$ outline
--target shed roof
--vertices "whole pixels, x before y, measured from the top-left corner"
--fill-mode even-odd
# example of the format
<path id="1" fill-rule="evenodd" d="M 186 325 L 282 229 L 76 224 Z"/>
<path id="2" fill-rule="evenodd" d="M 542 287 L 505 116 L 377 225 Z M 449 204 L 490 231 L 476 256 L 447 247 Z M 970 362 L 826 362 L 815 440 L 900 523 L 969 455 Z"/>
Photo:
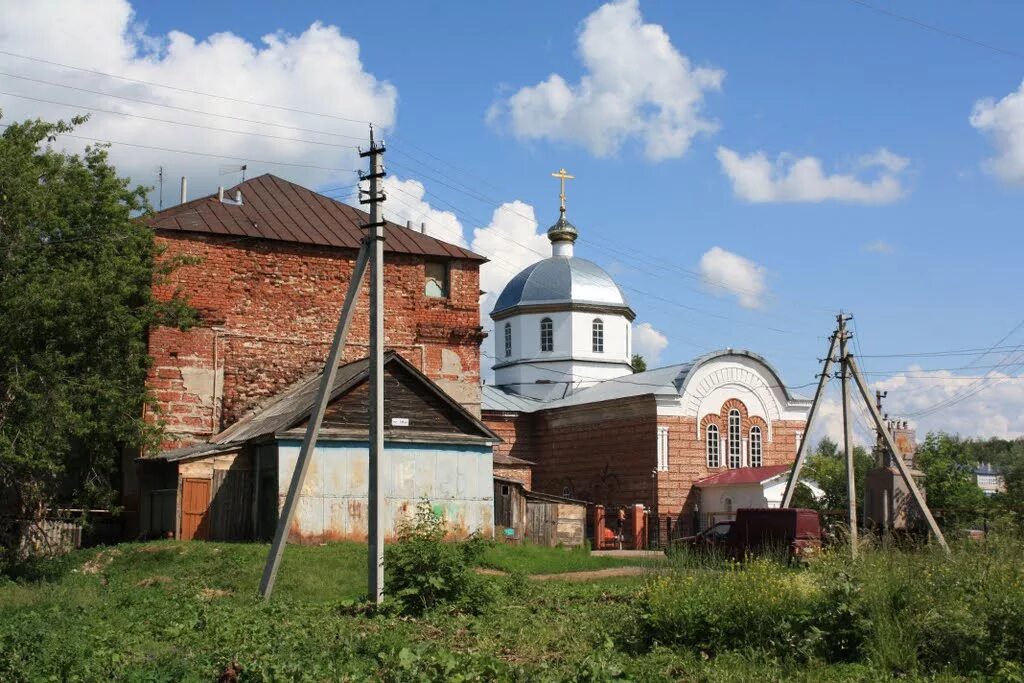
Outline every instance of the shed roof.
<path id="1" fill-rule="evenodd" d="M 225 190 L 225 201 L 221 202 L 215 194 L 199 198 L 164 210 L 142 220 L 156 230 L 177 232 L 200 233 L 358 249 L 364 235 L 362 227 L 370 221 L 368 214 L 351 206 L 271 174 L 264 174 Z M 387 252 L 479 261 L 488 260 L 474 252 L 388 221 L 384 228 L 385 237 L 384 248 Z M 233 201 L 237 191 L 241 191 L 242 203 L 236 205 Z"/>
<path id="2" fill-rule="evenodd" d="M 791 465 L 780 465 L 757 467 L 745 467 L 732 469 L 697 481 L 693 485 L 702 488 L 706 487 L 748 484 L 761 484 L 791 469 Z"/>
<path id="3" fill-rule="evenodd" d="M 523 459 L 513 456 L 505 454 L 493 454 L 493 465 L 518 466 L 535 466 L 535 462 Z"/>
<path id="4" fill-rule="evenodd" d="M 321 371 L 294 384 L 288 389 L 254 412 L 244 417 L 211 439 L 214 444 L 228 444 L 239 443 L 286 431 L 310 415 L 320 384 L 322 375 Z M 490 441 L 502 441 L 499 437 L 484 424 L 399 354 L 389 350 L 384 357 L 384 365 L 395 363 L 400 365 L 416 380 L 420 382 L 469 422 L 477 433 L 471 436 Z M 338 366 L 331 392 L 331 401 L 369 379 L 369 357 Z"/>

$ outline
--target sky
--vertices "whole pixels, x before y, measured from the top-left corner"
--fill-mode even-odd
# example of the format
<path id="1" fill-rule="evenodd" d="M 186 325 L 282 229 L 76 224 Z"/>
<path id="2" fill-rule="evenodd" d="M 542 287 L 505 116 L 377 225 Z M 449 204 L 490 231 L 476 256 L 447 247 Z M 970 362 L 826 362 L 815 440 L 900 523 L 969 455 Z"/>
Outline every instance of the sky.
<path id="1" fill-rule="evenodd" d="M 189 2 L 0 0 L 0 123 L 90 113 L 91 120 L 54 145 L 74 152 L 95 140 L 111 141 L 111 159 L 132 181 L 154 187 L 150 200 L 159 206 L 158 169 L 164 167 L 163 207 L 177 203 L 179 178 L 187 175 L 192 198 L 248 177 L 271 172 L 351 203 L 369 120 L 386 143 L 389 199 L 384 217 L 425 223 L 429 234 L 471 247 L 492 260 L 481 271 L 484 314 L 512 274 L 551 251 L 544 232 L 558 217 L 558 183 L 549 173 L 564 167 L 577 178 L 568 182 L 568 216 L 581 232 L 575 254 L 599 263 L 617 278 L 637 315 L 634 344 L 652 366 L 682 362 L 721 347 L 748 348 L 767 357 L 794 391 L 810 396 L 839 310 L 852 314 L 853 350 L 873 387 L 889 391 L 885 411 L 929 429 L 983 437 L 1024 435 L 1024 320 L 1021 212 L 1024 201 L 1024 5 L 991 1 L 779 0 L 764 3 L 631 0 L 611 2 L 424 3 L 393 0 L 381 9 L 355 2 Z M 817 432 L 840 435 L 837 393 L 831 381 Z M 856 438 L 868 440 L 867 415 L 857 411 Z"/>

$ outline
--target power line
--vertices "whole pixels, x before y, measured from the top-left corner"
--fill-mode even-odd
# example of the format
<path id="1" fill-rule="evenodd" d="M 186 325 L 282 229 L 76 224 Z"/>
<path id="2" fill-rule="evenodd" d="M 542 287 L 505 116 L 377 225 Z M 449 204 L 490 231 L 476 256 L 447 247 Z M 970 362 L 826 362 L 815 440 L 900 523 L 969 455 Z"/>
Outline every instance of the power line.
<path id="1" fill-rule="evenodd" d="M 1024 344 L 1019 345 L 999 346 L 982 348 L 959 349 L 923 352 L 891 353 L 885 354 L 861 354 L 859 358 L 919 358 L 926 357 L 971 356 L 983 353 L 1005 351 L 1015 351 L 1024 349 Z"/>
<path id="2" fill-rule="evenodd" d="M 340 172 L 359 172 L 352 169 L 329 167 L 298 163 L 259 159 L 243 156 L 222 155 L 191 150 L 186 150 L 112 140 L 87 137 L 66 133 L 53 133 L 57 136 L 73 138 L 89 142 L 134 147 L 144 149 L 223 159 L 251 163 L 313 169 Z M 8 128 L 16 124 L 0 124 L 0 127 Z"/>
<path id="3" fill-rule="evenodd" d="M 306 110 L 233 97 L 144 80 L 92 69 L 80 67 L 4 50 L 0 50 L 0 54 L 82 72 L 90 73 L 120 80 L 192 94 L 205 96 L 232 102 L 291 112 L 323 117 L 349 122 L 367 125 L 375 123 L 370 121 L 343 117 L 339 115 Z"/>
<path id="4" fill-rule="evenodd" d="M 345 145 L 334 143 L 275 135 L 263 133 L 210 126 L 200 124 L 164 119 L 145 115 L 100 108 L 88 105 L 68 103 L 4 91 L 0 91 L 0 95 L 3 95 L 66 107 L 122 116 L 175 125 L 209 130 L 213 131 L 252 136 L 324 146 L 349 149 L 357 149 L 357 145 Z"/>
<path id="5" fill-rule="evenodd" d="M 876 12 L 942 35 L 960 40 L 992 51 L 1000 54 L 1018 59 L 1024 60 L 1024 54 L 1012 51 L 975 39 L 971 37 L 944 29 L 911 17 L 893 12 L 861 0 L 847 0 L 850 2 Z"/>

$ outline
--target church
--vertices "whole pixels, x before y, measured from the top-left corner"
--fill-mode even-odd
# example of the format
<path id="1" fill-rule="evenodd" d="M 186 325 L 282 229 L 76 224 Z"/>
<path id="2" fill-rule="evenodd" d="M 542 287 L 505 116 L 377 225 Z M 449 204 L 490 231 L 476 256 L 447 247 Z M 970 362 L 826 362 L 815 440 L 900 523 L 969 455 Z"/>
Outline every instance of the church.
<path id="1" fill-rule="evenodd" d="M 792 463 L 804 432 L 811 401 L 792 395 L 770 361 L 751 351 L 728 348 L 708 353 L 685 363 L 634 373 L 631 366 L 633 308 L 615 280 L 597 264 L 573 254 L 578 231 L 565 215 L 564 170 L 554 175 L 562 180 L 560 217 L 548 231 L 552 255 L 527 267 L 508 282 L 489 315 L 494 323 L 494 384 L 482 387 L 483 422 L 503 439 L 494 453 L 495 473 L 527 470 L 533 490 L 613 507 L 643 505 L 658 522 L 658 535 L 688 533 L 707 526 L 709 510 L 721 510 L 724 501 L 701 499 L 700 481 L 730 470 L 782 466 Z"/>

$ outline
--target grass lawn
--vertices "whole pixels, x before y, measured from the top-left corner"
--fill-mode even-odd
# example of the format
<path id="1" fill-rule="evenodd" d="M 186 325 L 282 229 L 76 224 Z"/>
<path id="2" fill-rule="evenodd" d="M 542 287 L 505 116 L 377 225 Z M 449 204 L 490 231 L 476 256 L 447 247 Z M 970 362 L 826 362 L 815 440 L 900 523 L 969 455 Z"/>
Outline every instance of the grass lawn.
<path id="1" fill-rule="evenodd" d="M 366 549 L 358 544 L 287 548 L 273 601 L 263 602 L 254 597 L 268 545 L 161 541 L 79 552 L 46 564 L 30 579 L 0 581 L 0 681 L 214 681 L 230 667 L 242 680 L 525 681 L 747 681 L 1014 680 L 1023 670 L 1016 654 L 1023 592 L 1020 545 L 989 555 L 970 547 L 951 562 L 929 554 L 869 554 L 853 568 L 842 557 L 808 570 L 763 564 L 741 567 L 696 568 L 677 561 L 661 561 L 651 576 L 626 576 L 582 583 L 524 580 L 522 574 L 566 572 L 655 563 L 528 546 L 490 545 L 479 562 L 515 574 L 483 577 L 493 598 L 473 614 L 438 608 L 418 618 L 367 610 L 354 600 L 365 592 Z M 852 628 L 866 629 L 870 639 L 856 652 L 823 660 L 795 636 L 833 618 L 845 639 Z M 857 588 L 857 571 L 866 577 L 882 570 L 899 578 L 886 585 Z M 923 664 L 929 652 L 971 654 L 974 643 L 980 660 L 949 658 L 949 664 Z M 918 643 L 906 628 L 920 620 L 926 625 Z M 993 667 L 983 658 L 998 648 L 1006 660 Z M 924 599 L 933 601 L 912 614 L 903 612 Z M 909 591 L 915 594 L 914 604 L 897 602 Z M 999 633 L 985 631 L 985 624 L 998 624 Z"/>

